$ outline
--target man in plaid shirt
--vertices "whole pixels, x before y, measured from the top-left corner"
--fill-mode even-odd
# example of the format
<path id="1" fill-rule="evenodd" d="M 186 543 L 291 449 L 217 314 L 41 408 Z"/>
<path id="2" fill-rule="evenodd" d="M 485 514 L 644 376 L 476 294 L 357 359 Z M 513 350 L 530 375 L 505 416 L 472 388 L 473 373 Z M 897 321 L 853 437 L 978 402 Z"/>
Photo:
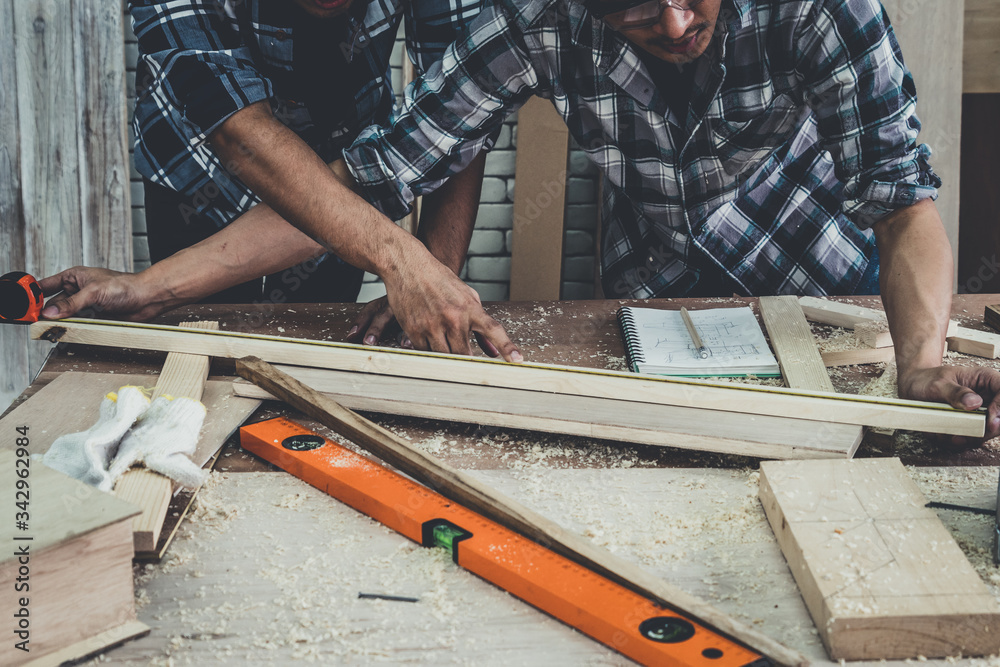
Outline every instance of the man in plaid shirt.
<path id="1" fill-rule="evenodd" d="M 436 60 L 481 8 L 482 0 L 131 0 L 129 6 L 139 46 L 135 121 L 137 170 L 144 176 L 147 228 L 153 267 L 133 277 L 79 266 L 41 281 L 47 295 L 63 291 L 46 309 L 46 317 L 65 317 L 88 305 L 143 320 L 167 309 L 218 293 L 215 302 L 264 303 L 356 300 L 364 269 L 382 276 L 397 317 L 420 345 L 470 354 L 469 333 L 474 331 L 487 351 L 511 359 L 521 358 L 501 326 L 483 312 L 477 293 L 458 279 L 471 234 L 482 182 L 484 155 L 426 200 L 418 241 L 353 194 L 328 166 L 365 125 L 388 122 L 395 104 L 389 76 L 389 60 L 398 27 L 405 17 L 410 54 L 422 70 Z M 350 337 L 360 338 L 363 330 L 355 327 Z"/>
<path id="2" fill-rule="evenodd" d="M 615 298 L 794 294 L 882 293 L 896 347 L 900 394 L 973 409 L 990 400 L 989 435 L 1000 433 L 1000 374 L 983 369 L 941 368 L 952 286 L 952 255 L 934 200 L 940 182 L 927 163 L 929 148 L 917 144 L 916 92 L 879 0 L 495 0 L 435 67 L 416 83 L 392 126 L 368 128 L 344 154 L 364 197 L 392 218 L 406 213 L 414 196 L 430 191 L 471 159 L 481 139 L 534 94 L 551 100 L 577 142 L 601 168 L 606 180 L 602 272 L 605 295 Z"/>

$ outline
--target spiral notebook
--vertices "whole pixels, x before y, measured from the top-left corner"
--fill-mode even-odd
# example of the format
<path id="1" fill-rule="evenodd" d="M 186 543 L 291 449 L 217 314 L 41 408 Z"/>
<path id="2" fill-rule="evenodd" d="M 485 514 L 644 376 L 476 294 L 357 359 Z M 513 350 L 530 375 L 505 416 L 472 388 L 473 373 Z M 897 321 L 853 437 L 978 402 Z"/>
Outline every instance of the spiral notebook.
<path id="1" fill-rule="evenodd" d="M 695 377 L 741 377 L 751 375 L 762 377 L 780 377 L 779 366 L 767 343 L 758 321 L 749 307 L 689 310 L 689 314 L 708 352 L 708 358 L 702 358 L 697 352 L 679 311 L 632 307 L 622 307 L 618 312 L 618 319 L 623 332 L 628 363 L 632 370 L 639 373 Z"/>

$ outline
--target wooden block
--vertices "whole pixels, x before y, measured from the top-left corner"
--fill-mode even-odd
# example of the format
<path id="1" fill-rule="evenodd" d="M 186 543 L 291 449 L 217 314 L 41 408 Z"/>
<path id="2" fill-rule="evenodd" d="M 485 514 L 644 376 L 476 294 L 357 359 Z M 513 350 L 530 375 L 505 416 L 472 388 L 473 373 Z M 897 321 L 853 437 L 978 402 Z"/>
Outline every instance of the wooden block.
<path id="1" fill-rule="evenodd" d="M 897 459 L 867 459 L 850 461 L 762 462 L 759 499 L 831 658 L 849 660 L 988 655 L 1000 651 L 1000 606 L 933 511 L 925 508 L 926 500 Z"/>
<path id="2" fill-rule="evenodd" d="M 516 172 L 520 184 L 515 192 L 510 279 L 510 300 L 557 300 L 560 296 L 565 197 L 567 173 L 568 128 L 549 100 L 533 97 L 518 111 L 518 148 L 516 154 Z"/>
<path id="3" fill-rule="evenodd" d="M 0 525 L 0 538 L 7 547 L 0 556 L 0 584 L 10 593 L 0 597 L 0 615 L 13 620 L 21 607 L 20 597 L 28 598 L 30 636 L 27 654 L 17 650 L 12 646 L 18 640 L 12 632 L 3 653 L 5 666 L 24 664 L 70 649 L 78 658 L 122 639 L 123 625 L 128 636 L 149 631 L 136 621 L 131 560 L 133 553 L 130 518 L 139 512 L 137 508 L 25 457 L 16 457 L 12 451 L 0 451 L 0 481 L 13 500 L 17 480 L 28 479 L 26 528 L 16 527 L 13 515 Z M 29 589 L 15 595 L 15 583 L 22 567 L 29 571 Z M 27 549 L 27 562 L 22 562 L 17 552 L 19 547 Z M 29 470 L 27 478 L 18 476 L 15 470 Z M 80 654 L 82 643 L 90 647 Z M 32 439 L 32 430 L 29 426 L 27 438 Z"/>
<path id="4" fill-rule="evenodd" d="M 816 297 L 803 296 L 799 298 L 799 303 L 805 315 L 808 320 L 834 326 L 853 329 L 858 323 L 867 323 L 886 320 L 884 311 L 838 302 Z"/>
<path id="5" fill-rule="evenodd" d="M 120 498 L 141 508 L 143 513 L 132 521 L 136 553 L 147 553 L 155 550 L 175 486 L 172 480 L 156 472 L 143 468 L 133 468 L 122 475 L 115 487 L 115 494 Z M 185 397 L 201 401 L 209 370 L 210 360 L 208 356 L 172 352 L 168 354 L 152 394 L 154 400 L 160 396 L 175 398 Z M 184 322 L 179 325 L 181 329 L 204 330 L 219 330 L 218 322 L 204 321 L 200 322 Z"/>
<path id="6" fill-rule="evenodd" d="M 893 346 L 893 340 L 889 331 L 887 321 L 881 320 L 882 321 L 862 322 L 858 323 L 854 328 L 855 339 L 860 346 L 871 348 L 881 348 Z"/>
<path id="7" fill-rule="evenodd" d="M 1000 331 L 1000 305 L 990 305 L 985 308 L 984 317 L 984 322 L 995 330 Z"/>
<path id="8" fill-rule="evenodd" d="M 966 354 L 992 359 L 1000 357 L 1000 334 L 959 327 L 955 327 L 954 332 L 950 332 L 947 341 L 949 350 Z"/>
<path id="9" fill-rule="evenodd" d="M 895 357 L 894 347 L 882 347 L 880 348 L 865 348 L 842 350 L 820 353 L 824 363 L 827 367 L 881 363 L 887 363 L 893 361 Z"/>
<path id="10" fill-rule="evenodd" d="M 277 366 L 280 370 L 349 408 L 391 414 L 566 434 L 647 444 L 768 458 L 850 458 L 862 440 L 858 427 L 801 420 L 668 406 L 504 388 L 498 388 L 290 366 Z M 234 382 L 234 394 L 261 399 L 273 399 L 266 391 L 244 380 Z"/>
<path id="11" fill-rule="evenodd" d="M 696 380 L 636 375 L 622 372 L 532 363 L 510 364 L 491 359 L 361 346 L 343 343 L 224 332 L 186 330 L 164 325 L 142 325 L 73 319 L 31 324 L 31 336 L 56 341 L 185 352 L 195 345 L 207 355 L 230 357 L 252 354 L 279 363 L 339 369 L 365 373 L 427 379 L 476 385 L 527 389 L 557 394 L 567 394 L 783 417 L 790 415 L 814 421 L 895 428 L 981 437 L 985 432 L 985 413 L 958 410 L 942 404 L 896 399 L 892 400 L 841 394 L 815 393 L 791 389 L 717 383 Z"/>
<path id="12" fill-rule="evenodd" d="M 792 388 L 831 392 L 835 391 L 817 347 L 808 323 L 795 296 L 778 296 L 776 297 L 761 297 L 759 301 L 760 312 L 769 336 L 771 344 L 780 366 L 783 378 L 787 386 Z"/>

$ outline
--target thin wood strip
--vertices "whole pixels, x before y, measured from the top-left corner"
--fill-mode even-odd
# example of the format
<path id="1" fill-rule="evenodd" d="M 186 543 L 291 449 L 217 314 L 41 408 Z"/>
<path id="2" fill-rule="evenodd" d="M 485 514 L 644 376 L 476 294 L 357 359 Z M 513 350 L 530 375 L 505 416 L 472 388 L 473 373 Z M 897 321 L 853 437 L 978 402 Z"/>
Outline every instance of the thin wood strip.
<path id="1" fill-rule="evenodd" d="M 22 667 L 57 667 L 67 664 L 75 664 L 84 659 L 119 645 L 129 640 L 141 637 L 150 633 L 150 627 L 137 620 L 129 620 L 118 626 L 82 640 L 64 648 L 23 663 Z"/>
<path id="2" fill-rule="evenodd" d="M 881 348 L 865 348 L 833 351 L 821 353 L 823 363 L 828 367 L 851 365 L 857 365 L 877 363 L 887 363 L 894 360 L 895 356 L 894 347 L 883 347 Z"/>
<path id="3" fill-rule="evenodd" d="M 582 565 L 660 604 L 683 611 L 737 641 L 766 655 L 781 665 L 804 665 L 807 661 L 804 657 L 732 619 L 698 599 L 595 546 L 540 515 L 480 483 L 472 477 L 414 448 L 397 436 L 340 405 L 260 360 L 252 357 L 239 359 L 236 364 L 237 373 L 279 397 L 293 407 L 348 438 L 367 451 L 442 494 Z"/>
<path id="4" fill-rule="evenodd" d="M 136 554 L 143 554 L 155 551 L 169 508 L 174 489 L 173 481 L 159 473 L 143 468 L 134 468 L 125 472 L 116 484 L 115 491 L 116 496 L 141 508 L 142 514 L 134 518 L 132 525 Z M 162 395 L 174 398 L 190 398 L 201 401 L 209 371 L 210 357 L 174 351 L 168 354 L 152 395 L 154 399 Z M 219 330 L 218 321 L 184 322 L 179 325 L 180 330 Z"/>
<path id="5" fill-rule="evenodd" d="M 467 384 L 519 388 L 562 394 L 581 395 L 763 415 L 790 416 L 824 422 L 862 425 L 981 437 L 985 432 L 985 413 L 960 411 L 943 404 L 843 394 L 816 393 L 780 388 L 703 382 L 698 380 L 647 376 L 592 369 L 527 363 L 510 364 L 490 359 L 382 348 L 374 349 L 358 345 L 218 331 L 185 330 L 170 326 L 73 319 L 31 324 L 31 336 L 53 341 L 168 351 L 187 351 L 193 346 L 211 356 L 236 358 L 250 354 L 276 362 L 387 375 L 438 379 Z"/>
<path id="6" fill-rule="evenodd" d="M 647 444 L 769 458 L 843 458 L 852 456 L 860 442 L 860 429 L 854 426 L 716 411 L 706 418 L 706 410 L 567 395 L 556 395 L 526 390 L 461 385 L 444 382 L 279 365 L 280 370 L 351 409 L 602 438 Z M 264 399 L 275 398 L 253 384 L 238 379 L 232 388 L 237 395 Z"/>
<path id="7" fill-rule="evenodd" d="M 786 385 L 791 388 L 831 392 L 835 391 L 815 343 L 811 329 L 796 298 L 792 296 L 778 296 L 774 297 L 761 297 L 759 301 L 760 312 Z"/>

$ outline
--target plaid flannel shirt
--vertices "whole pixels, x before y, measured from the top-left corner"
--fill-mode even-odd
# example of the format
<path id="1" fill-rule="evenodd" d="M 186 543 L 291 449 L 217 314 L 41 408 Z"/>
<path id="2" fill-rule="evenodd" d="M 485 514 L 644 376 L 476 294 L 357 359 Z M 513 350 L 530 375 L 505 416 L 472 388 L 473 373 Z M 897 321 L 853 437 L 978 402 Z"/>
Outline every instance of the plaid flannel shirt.
<path id="1" fill-rule="evenodd" d="M 850 294 L 862 278 L 875 246 L 869 226 L 892 211 L 936 195 L 940 181 L 928 165 L 929 149 L 915 142 L 920 126 L 915 113 L 916 90 L 879 0 L 724 0 L 712 45 L 695 63 L 693 95 L 685 118 L 673 113 L 631 44 L 572 0 L 494 0 L 444 58 L 407 91 L 404 108 L 390 128 L 367 128 L 344 154 L 366 197 L 393 218 L 406 214 L 414 196 L 435 188 L 474 156 L 476 142 L 534 94 L 551 100 L 577 142 L 605 173 L 602 279 L 608 297 L 684 296 L 696 286 L 702 273 L 721 271 L 749 294 Z"/>
<path id="2" fill-rule="evenodd" d="M 337 45 L 335 62 L 316 64 L 317 70 L 330 72 L 335 85 L 350 99 L 341 118 L 313 118 L 307 106 L 281 95 L 292 86 L 295 38 L 290 0 L 130 0 L 129 6 L 139 47 L 136 108 L 133 123 L 136 170 L 152 181 L 193 197 L 196 205 L 220 226 L 252 207 L 259 200 L 237 177 L 226 169 L 205 138 L 233 113 L 255 102 L 270 100 L 274 114 L 308 143 L 327 161 L 335 160 L 363 126 L 390 121 L 394 100 L 388 63 L 399 24 L 405 15 L 408 52 L 421 72 L 437 59 L 481 8 L 482 0 L 356 0 L 347 20 L 329 20 L 330 37 Z M 336 78 L 350 67 L 353 74 L 345 84 Z"/>

